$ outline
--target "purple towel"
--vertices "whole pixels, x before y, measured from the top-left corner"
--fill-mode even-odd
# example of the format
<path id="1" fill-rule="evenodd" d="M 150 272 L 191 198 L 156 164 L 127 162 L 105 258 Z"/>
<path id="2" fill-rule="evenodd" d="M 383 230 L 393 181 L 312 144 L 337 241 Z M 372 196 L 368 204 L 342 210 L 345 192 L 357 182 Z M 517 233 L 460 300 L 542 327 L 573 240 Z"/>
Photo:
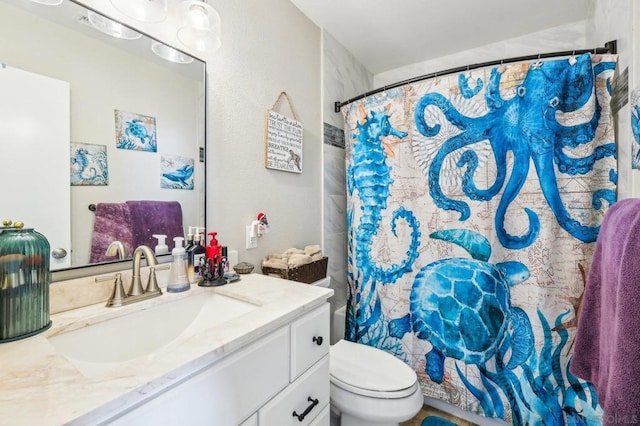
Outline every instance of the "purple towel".
<path id="1" fill-rule="evenodd" d="M 131 256 L 133 249 L 133 236 L 131 230 L 131 219 L 128 206 L 124 203 L 97 203 L 94 218 L 94 225 L 90 258 L 90 263 L 118 260 L 118 257 L 107 257 L 105 254 L 108 247 L 113 241 L 120 241 L 124 246 L 126 250 L 125 256 Z"/>
<path id="2" fill-rule="evenodd" d="M 153 248 L 157 245 L 157 240 L 151 235 L 156 234 L 164 234 L 168 236 L 166 242 L 170 251 L 174 246 L 173 238 L 178 236 L 184 238 L 183 219 L 181 206 L 179 202 L 171 201 L 126 201 L 130 211 L 133 234 L 133 240 L 136 247 L 140 245 L 146 245 Z"/>
<path id="3" fill-rule="evenodd" d="M 605 215 L 596 244 L 593 260 L 586 285 L 570 369 L 571 373 L 594 384 L 598 399 L 604 411 L 604 424 L 640 423 L 640 199 L 625 199 L 614 204 Z"/>

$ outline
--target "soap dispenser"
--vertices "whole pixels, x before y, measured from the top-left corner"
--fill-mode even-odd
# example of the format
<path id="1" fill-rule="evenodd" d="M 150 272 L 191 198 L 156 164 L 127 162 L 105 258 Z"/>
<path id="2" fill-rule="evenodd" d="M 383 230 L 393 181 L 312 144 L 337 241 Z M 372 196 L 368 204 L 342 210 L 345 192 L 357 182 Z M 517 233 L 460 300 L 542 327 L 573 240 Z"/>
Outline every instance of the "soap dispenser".
<path id="1" fill-rule="evenodd" d="M 200 234 L 198 233 L 194 235 L 194 241 L 192 246 L 185 250 L 187 257 L 187 272 L 190 283 L 194 284 L 199 284 L 203 279 L 203 274 L 202 270 L 205 264 L 205 249 L 200 242 Z"/>
<path id="2" fill-rule="evenodd" d="M 211 236 L 211 239 L 206 249 L 206 257 L 212 260 L 215 264 L 219 263 L 222 253 L 222 246 L 218 244 L 217 236 L 217 232 L 211 232 L 207 235 Z"/>
<path id="3" fill-rule="evenodd" d="M 167 244 L 166 246 L 166 241 L 167 235 L 161 234 L 154 234 L 151 236 L 155 238 L 159 241 L 158 242 L 155 248 L 155 255 L 168 254 L 169 252 Z"/>
<path id="4" fill-rule="evenodd" d="M 191 226 L 188 227 L 188 232 L 186 238 L 186 240 L 184 246 L 185 251 L 189 250 L 189 249 L 193 244 L 194 237 L 193 232 L 193 227 Z"/>
<path id="5" fill-rule="evenodd" d="M 166 292 L 174 293 L 186 291 L 190 289 L 190 284 L 188 279 L 186 253 L 183 244 L 184 237 L 174 237 L 174 247 L 172 250 L 172 260 Z"/>

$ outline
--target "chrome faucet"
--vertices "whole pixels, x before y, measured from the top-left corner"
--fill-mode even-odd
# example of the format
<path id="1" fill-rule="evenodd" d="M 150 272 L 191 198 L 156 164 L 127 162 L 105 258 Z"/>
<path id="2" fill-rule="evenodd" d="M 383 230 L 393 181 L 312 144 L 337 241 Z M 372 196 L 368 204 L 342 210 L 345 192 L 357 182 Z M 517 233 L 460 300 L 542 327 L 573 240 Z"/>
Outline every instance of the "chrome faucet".
<path id="1" fill-rule="evenodd" d="M 110 257 L 118 255 L 119 260 L 124 260 L 126 256 L 126 251 L 124 246 L 122 242 L 118 241 L 113 241 L 108 247 L 106 251 L 105 255 Z"/>
<path id="2" fill-rule="evenodd" d="M 133 263 L 131 285 L 126 295 L 123 288 L 120 272 L 113 275 L 94 278 L 96 282 L 115 279 L 113 292 L 106 304 L 107 307 L 117 307 L 143 300 L 145 300 L 162 295 L 162 291 L 158 286 L 155 271 L 159 269 L 166 269 L 171 265 L 167 264 L 157 268 L 158 263 L 154 253 L 148 246 L 142 245 L 135 249 L 133 256 Z M 146 259 L 149 267 L 149 276 L 146 288 L 142 287 L 140 270 L 141 266 L 141 262 L 143 255 Z"/>

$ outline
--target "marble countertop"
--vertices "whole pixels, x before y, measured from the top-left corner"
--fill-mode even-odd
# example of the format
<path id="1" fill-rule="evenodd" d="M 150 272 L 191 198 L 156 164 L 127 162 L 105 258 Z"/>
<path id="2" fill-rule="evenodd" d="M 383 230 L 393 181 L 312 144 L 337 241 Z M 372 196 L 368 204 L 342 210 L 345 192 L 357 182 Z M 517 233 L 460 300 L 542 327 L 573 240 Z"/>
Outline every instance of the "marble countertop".
<path id="1" fill-rule="evenodd" d="M 13 425 L 76 424 L 98 423 L 116 412 L 122 411 L 169 387 L 190 374 L 220 359 L 231 352 L 286 324 L 296 317 L 321 305 L 333 294 L 333 290 L 256 274 L 243 275 L 241 281 L 216 288 L 192 287 L 190 291 L 174 294 L 166 293 L 159 297 L 118 308 L 107 308 L 102 303 L 59 313 L 51 316 L 53 324 L 50 329 L 33 337 L 0 345 L 0 423 Z M 196 327 L 197 333 L 181 335 L 167 345 L 149 355 L 117 364 L 117 368 L 95 375 L 84 374 L 57 350 L 47 338 L 78 328 L 182 298 L 202 295 L 206 297 L 207 293 L 217 293 L 257 305 L 256 309 L 217 325 Z"/>

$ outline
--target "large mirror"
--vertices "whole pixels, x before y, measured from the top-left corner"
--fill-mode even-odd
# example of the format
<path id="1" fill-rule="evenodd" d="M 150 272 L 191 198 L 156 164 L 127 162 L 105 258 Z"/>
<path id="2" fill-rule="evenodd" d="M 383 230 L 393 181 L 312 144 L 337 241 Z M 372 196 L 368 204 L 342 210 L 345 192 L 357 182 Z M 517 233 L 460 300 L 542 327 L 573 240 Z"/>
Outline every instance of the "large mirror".
<path id="1" fill-rule="evenodd" d="M 0 178 L 5 188 L 0 207 L 0 217 L 23 221 L 48 237 L 52 249 L 51 270 L 58 271 L 120 261 L 121 253 L 106 256 L 105 245 L 116 240 L 123 240 L 125 260 L 143 233 L 176 235 L 176 220 L 182 229 L 205 226 L 204 150 L 205 144 L 205 64 L 130 28 L 124 27 L 74 2 L 65 0 L 58 6 L 49 6 L 26 0 L 0 0 L 0 142 L 3 152 L 0 156 Z M 106 34 L 115 28 L 115 36 Z M 170 251 L 174 241 L 167 241 Z M 172 223 L 164 222 L 169 215 Z"/>

